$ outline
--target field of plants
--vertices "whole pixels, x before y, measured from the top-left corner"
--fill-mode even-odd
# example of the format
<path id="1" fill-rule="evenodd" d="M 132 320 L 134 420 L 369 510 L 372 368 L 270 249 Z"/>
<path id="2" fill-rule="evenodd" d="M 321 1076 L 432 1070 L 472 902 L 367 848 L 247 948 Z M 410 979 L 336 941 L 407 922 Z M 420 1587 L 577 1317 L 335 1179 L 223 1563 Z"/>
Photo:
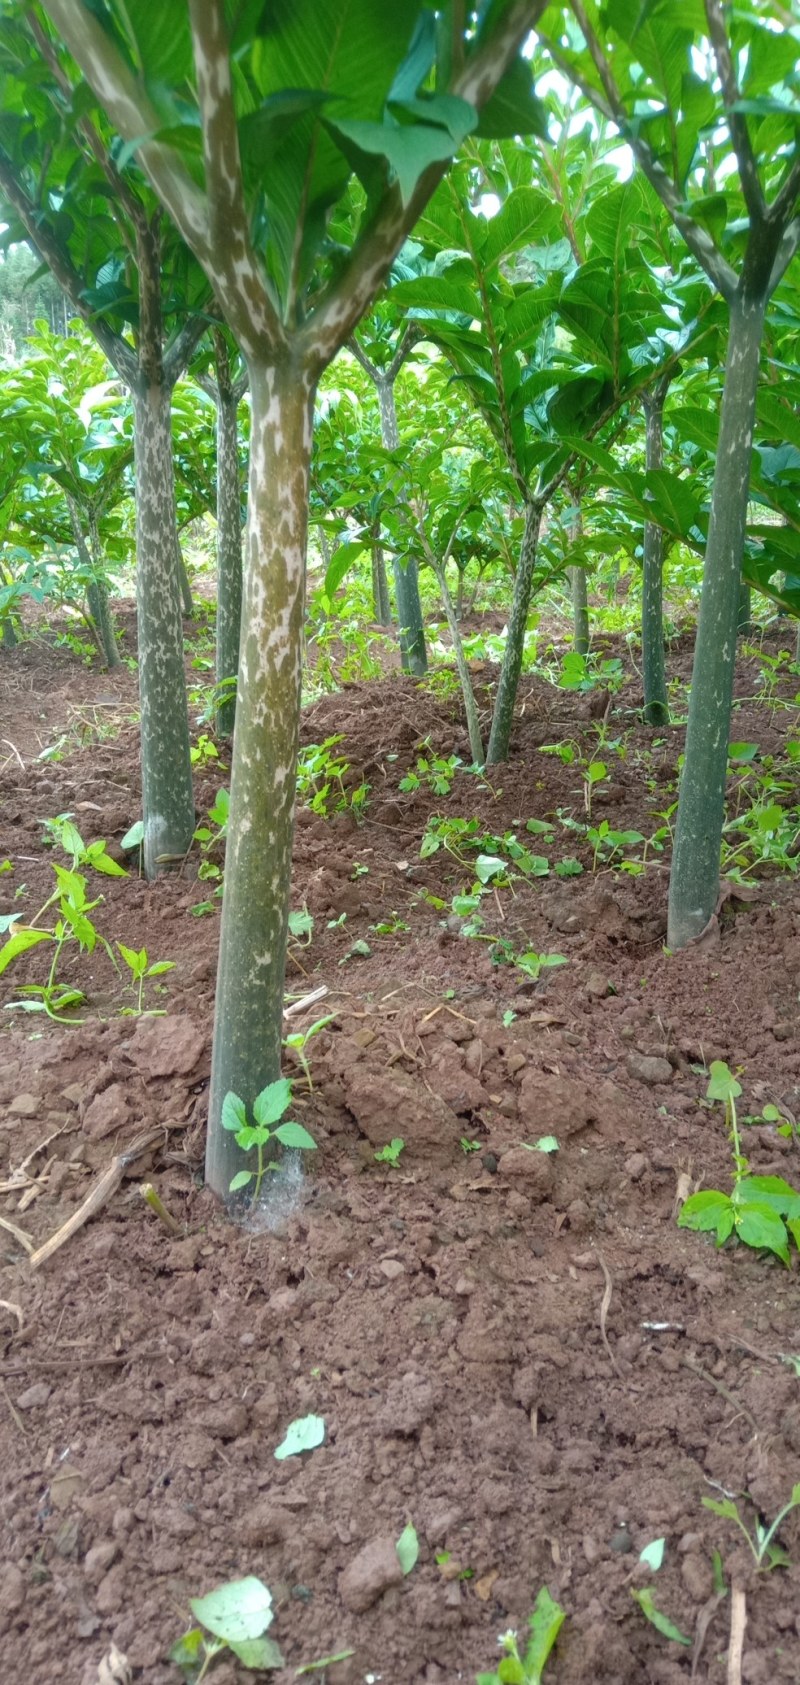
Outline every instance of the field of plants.
<path id="1" fill-rule="evenodd" d="M 243 1685 L 258 1678 L 392 1685 L 771 1685 L 800 1679 L 800 639 L 800 17 L 780 3 L 496 0 L 484 5 L 297 0 L 290 8 L 191 0 L 156 17 L 144 0 L 0 0 L 0 1544 L 0 1664 L 26 1685 Z"/>

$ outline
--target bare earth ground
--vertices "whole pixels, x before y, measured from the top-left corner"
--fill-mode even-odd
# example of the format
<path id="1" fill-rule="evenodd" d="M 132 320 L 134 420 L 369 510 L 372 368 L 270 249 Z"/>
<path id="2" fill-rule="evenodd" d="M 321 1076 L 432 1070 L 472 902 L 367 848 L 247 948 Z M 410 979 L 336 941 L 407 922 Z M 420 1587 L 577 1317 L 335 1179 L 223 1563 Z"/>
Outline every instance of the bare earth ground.
<path id="1" fill-rule="evenodd" d="M 309 1044 L 314 1091 L 298 1076 L 294 1109 L 320 1145 L 304 1182 L 291 1167 L 275 1181 L 266 1213 L 247 1231 L 228 1223 L 201 1184 L 218 916 L 190 912 L 206 893 L 193 855 L 178 880 L 92 879 L 102 934 L 177 963 L 164 982 L 167 1017 L 120 1016 L 129 1000 L 102 949 L 70 970 L 91 999 L 84 1024 L 67 1027 L 5 1011 L 0 1032 L 0 1214 L 39 1246 L 71 1215 L 118 1152 L 148 1125 L 164 1130 L 98 1216 L 37 1271 L 11 1228 L 0 1229 L 0 1676 L 23 1685 L 92 1685 L 113 1640 L 137 1682 L 178 1685 L 166 1652 L 188 1622 L 187 1599 L 229 1578 L 256 1573 L 272 1588 L 285 1672 L 333 1651 L 355 1652 L 316 1676 L 329 1684 L 446 1685 L 497 1665 L 497 1633 L 523 1624 L 543 1583 L 568 1613 L 547 1677 L 558 1685 L 725 1680 L 731 1595 L 715 1595 L 713 1552 L 746 1586 L 745 1682 L 800 1681 L 800 1511 L 779 1532 L 793 1565 L 755 1576 L 734 1527 L 702 1506 L 703 1496 L 750 1493 L 742 1514 L 772 1520 L 800 1478 L 800 1379 L 780 1355 L 800 1352 L 797 1270 L 675 1227 L 678 1177 L 729 1187 L 730 1161 L 720 1114 L 700 1104 L 711 1058 L 742 1068 L 743 1110 L 800 1109 L 800 901 L 796 880 L 764 880 L 754 904 L 727 903 L 707 940 L 673 959 L 664 955 L 666 879 L 662 856 L 640 878 L 591 872 L 591 853 L 567 831 L 530 845 L 554 859 L 577 853 L 584 876 L 515 884 L 487 903 L 487 929 L 514 945 L 568 958 L 535 984 L 452 930 L 420 892 L 449 900 L 471 877 L 447 851 L 418 858 L 428 815 L 475 816 L 496 835 L 562 809 L 581 817 L 580 778 L 539 746 L 568 738 L 597 753 L 587 702 L 526 678 L 511 760 L 485 784 L 458 772 L 448 796 L 397 791 L 421 744 L 468 758 L 459 709 L 398 676 L 325 697 L 305 714 L 304 742 L 343 732 L 348 786 L 372 785 L 366 817 L 298 815 L 295 904 L 314 913 L 313 942 L 295 950 L 287 984 L 299 993 L 326 982 L 333 1022 Z M 0 656 L 0 851 L 15 867 L 0 878 L 0 912 L 41 906 L 53 880 L 40 820 L 69 809 L 86 835 L 116 845 L 139 812 L 134 675 L 85 671 L 71 655 L 37 641 Z M 651 835 L 672 800 L 682 731 L 670 728 L 643 770 L 652 735 L 635 726 L 594 813 Z M 742 662 L 734 734 L 772 752 L 797 731 L 797 711 L 755 706 L 756 666 Z M 746 1134 L 753 1167 L 800 1181 L 797 1146 L 764 1127 Z M 288 1423 L 311 1411 L 326 1418 L 326 1444 L 304 1458 L 273 1459 Z M 420 1561 L 404 1581 L 375 1547 L 414 1522 Z M 696 1650 L 656 1633 L 630 1595 L 645 1584 Z M 171 1236 L 138 1195 L 142 1178 L 152 1179 L 185 1235 Z M 33 954 L 1 978 L 0 1001 L 43 972 Z M 615 702 L 611 735 L 634 721 L 635 679 Z M 667 1554 L 658 1575 L 638 1564 L 641 1548 L 664 1535 Z M 197 773 L 197 812 L 204 814 L 225 774 Z M 407 1144 L 397 1169 L 375 1162 L 374 1151 L 397 1135 Z M 60 763 L 34 758 L 62 732 L 72 732 Z M 524 1150 L 545 1133 L 558 1137 L 557 1155 Z M 393 913 L 410 928 L 388 935 L 370 929 Z M 212 1675 L 224 1685 L 252 1677 L 221 1663 Z M 691 652 L 681 644 L 669 668 L 687 678 Z M 776 694 L 791 701 L 798 677 L 788 673 Z M 357 940 L 371 952 L 344 959 Z"/>

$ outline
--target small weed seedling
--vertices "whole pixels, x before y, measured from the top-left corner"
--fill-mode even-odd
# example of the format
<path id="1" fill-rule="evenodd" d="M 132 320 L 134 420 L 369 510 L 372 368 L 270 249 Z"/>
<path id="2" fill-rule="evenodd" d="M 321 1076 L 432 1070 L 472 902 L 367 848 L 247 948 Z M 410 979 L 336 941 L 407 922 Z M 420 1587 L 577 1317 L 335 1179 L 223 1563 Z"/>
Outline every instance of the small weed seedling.
<path id="1" fill-rule="evenodd" d="M 82 1004 L 86 998 L 83 991 L 56 982 L 56 973 L 64 948 L 74 942 L 81 952 L 92 953 L 99 939 L 117 969 L 115 958 L 107 942 L 97 930 L 90 916 L 103 899 L 86 900 L 86 879 L 82 874 L 53 865 L 58 885 L 29 926 L 14 928 L 0 951 L 0 976 L 19 955 L 44 942 L 53 943 L 54 949 L 47 983 L 21 986 L 19 992 L 23 998 L 7 1003 L 7 1010 L 45 1013 L 57 1022 L 81 1022 L 61 1017 L 64 1012 Z M 55 902 L 58 906 L 59 916 L 52 930 L 37 928 L 38 922 Z"/>
<path id="2" fill-rule="evenodd" d="M 128 948 L 117 941 L 117 947 L 131 974 L 131 986 L 138 989 L 136 1007 L 121 1009 L 124 1015 L 142 1016 L 144 1011 L 143 1006 L 143 991 L 145 980 L 164 974 L 174 968 L 175 962 L 159 961 L 149 964 L 147 950 L 143 948 L 137 951 Z M 162 1009 L 150 1009 L 146 1015 L 163 1015 Z"/>
<path id="3" fill-rule="evenodd" d="M 788 1501 L 771 1524 L 767 1527 L 757 1515 L 752 1535 L 740 1514 L 736 1503 L 732 1498 L 720 1501 L 704 1496 L 701 1501 L 704 1506 L 718 1516 L 733 1521 L 746 1540 L 758 1571 L 767 1571 L 776 1567 L 790 1566 L 790 1558 L 784 1549 L 775 1542 L 777 1532 L 789 1513 L 800 1505 L 800 1484 L 796 1484 Z"/>
<path id="4" fill-rule="evenodd" d="M 397 1168 L 401 1154 L 405 1149 L 405 1141 L 401 1138 L 393 1138 L 390 1143 L 374 1153 L 375 1160 L 380 1163 L 385 1163 Z"/>
<path id="5" fill-rule="evenodd" d="M 460 1137 L 460 1143 L 461 1149 L 464 1154 L 468 1156 L 480 1151 L 481 1149 L 481 1142 L 476 1139 L 472 1139 L 465 1137 Z"/>
<path id="6" fill-rule="evenodd" d="M 202 768 L 215 761 L 219 761 L 219 752 L 209 735 L 203 734 L 198 737 L 197 745 L 190 747 L 190 758 L 192 766 Z"/>
<path id="7" fill-rule="evenodd" d="M 591 818 L 592 804 L 592 792 L 596 785 L 604 781 L 608 776 L 608 769 L 605 762 L 599 760 L 589 762 L 584 771 L 583 796 L 584 807 L 588 817 Z"/>
<path id="8" fill-rule="evenodd" d="M 309 1091 L 313 1091 L 313 1083 L 308 1059 L 306 1055 L 306 1048 L 310 1040 L 319 1033 L 332 1021 L 335 1014 L 328 1014 L 318 1020 L 303 1032 L 294 1032 L 284 1038 L 283 1045 L 295 1052 L 304 1072 L 308 1085 Z"/>
<path id="9" fill-rule="evenodd" d="M 455 773 L 462 763 L 460 757 L 454 755 L 447 758 L 436 757 L 431 760 L 421 755 L 417 758 L 416 769 L 407 773 L 399 782 L 400 791 L 406 793 L 418 790 L 424 784 L 436 795 L 445 795 L 450 792 Z"/>
<path id="10" fill-rule="evenodd" d="M 731 1141 L 734 1170 L 732 1195 L 715 1190 L 704 1190 L 690 1196 L 683 1205 L 678 1218 L 679 1226 L 700 1231 L 715 1232 L 718 1247 L 733 1235 L 752 1248 L 770 1250 L 789 1266 L 789 1236 L 800 1248 L 800 1193 L 779 1176 L 750 1176 L 748 1162 L 741 1151 L 736 1102 L 743 1090 L 724 1061 L 713 1061 L 706 1095 L 709 1100 L 723 1103 Z"/>
<path id="11" fill-rule="evenodd" d="M 286 1147 L 307 1150 L 316 1150 L 316 1144 L 307 1130 L 294 1120 L 281 1121 L 291 1101 L 291 1083 L 282 1077 L 268 1085 L 256 1098 L 253 1105 L 253 1124 L 249 1123 L 245 1102 L 233 1093 L 228 1093 L 223 1102 L 221 1118 L 222 1126 L 234 1134 L 237 1145 L 245 1152 L 257 1151 L 257 1169 L 239 1171 L 231 1181 L 229 1191 L 236 1194 L 255 1181 L 252 1200 L 257 1202 L 265 1173 L 278 1167 L 275 1162 L 265 1160 L 265 1148 L 272 1139 Z"/>
<path id="12" fill-rule="evenodd" d="M 47 841 L 60 847 L 71 860 L 74 872 L 80 866 L 88 866 L 103 875 L 120 877 L 128 875 L 125 869 L 108 855 L 105 840 L 99 840 L 86 846 L 81 835 L 73 823 L 71 814 L 67 813 L 42 821 Z"/>
<path id="13" fill-rule="evenodd" d="M 284 1667 L 284 1659 L 277 1643 L 264 1636 L 273 1619 L 272 1598 L 269 1589 L 255 1576 L 218 1586 L 204 1598 L 190 1599 L 190 1608 L 199 1625 L 185 1634 L 171 1649 L 170 1658 L 182 1672 L 187 1685 L 200 1685 L 217 1657 L 228 1649 L 249 1671 L 265 1671 Z"/>
<path id="14" fill-rule="evenodd" d="M 529 1637 L 522 1657 L 518 1645 L 518 1634 L 512 1629 L 500 1635 L 499 1642 L 504 1655 L 495 1672 L 478 1674 L 476 1685 L 540 1685 L 546 1663 L 555 1644 L 566 1614 L 544 1586 L 539 1592 L 533 1610 L 528 1619 Z"/>

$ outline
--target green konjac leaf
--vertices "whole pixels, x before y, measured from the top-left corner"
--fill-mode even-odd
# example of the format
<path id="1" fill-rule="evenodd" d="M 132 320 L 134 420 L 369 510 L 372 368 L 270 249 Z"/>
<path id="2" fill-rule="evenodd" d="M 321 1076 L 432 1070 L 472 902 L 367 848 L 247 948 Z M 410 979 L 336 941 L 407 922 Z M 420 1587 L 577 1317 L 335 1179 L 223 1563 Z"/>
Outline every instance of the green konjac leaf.
<path id="1" fill-rule="evenodd" d="M 531 63 L 520 56 L 514 60 L 491 97 L 479 114 L 476 134 L 484 139 L 503 139 L 508 137 L 534 135 L 542 139 L 549 139 L 547 107 L 533 93 Z"/>
<path id="2" fill-rule="evenodd" d="M 432 276 L 422 276 L 411 281 L 400 282 L 392 290 L 392 301 L 413 311 L 417 309 L 451 311 L 475 320 L 479 319 L 481 309 L 477 291 L 466 280 Z"/>
<path id="3" fill-rule="evenodd" d="M 551 234 L 557 222 L 557 211 L 553 202 L 541 189 L 531 187 L 513 189 L 495 216 L 489 221 L 481 251 L 481 258 L 487 273 L 502 260 L 526 244 L 535 244 Z"/>

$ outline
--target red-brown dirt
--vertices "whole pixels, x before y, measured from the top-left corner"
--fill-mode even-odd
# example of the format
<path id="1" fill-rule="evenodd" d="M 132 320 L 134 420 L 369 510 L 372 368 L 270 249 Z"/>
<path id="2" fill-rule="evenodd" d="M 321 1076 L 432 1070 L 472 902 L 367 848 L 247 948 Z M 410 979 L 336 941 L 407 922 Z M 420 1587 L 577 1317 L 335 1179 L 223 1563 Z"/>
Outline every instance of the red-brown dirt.
<path id="1" fill-rule="evenodd" d="M 468 756 L 458 705 L 398 676 L 325 697 L 305 712 L 304 743 L 343 733 L 344 790 L 371 785 L 365 815 L 298 813 L 294 904 L 315 917 L 310 945 L 294 944 L 286 985 L 298 995 L 325 982 L 329 997 L 298 1020 L 334 1015 L 308 1046 L 313 1091 L 298 1071 L 293 1110 L 319 1143 L 313 1162 L 278 1173 L 258 1220 L 233 1226 L 201 1185 L 218 913 L 192 914 L 214 885 L 197 882 L 197 850 L 179 873 L 154 883 L 90 876 L 101 934 L 176 964 L 144 1000 L 166 1017 L 120 1016 L 132 1002 L 101 946 L 63 971 L 89 997 L 81 1025 L 3 1010 L 0 1038 L 0 1181 L 0 1388 L 0 1674 L 23 1685 L 180 1680 L 166 1653 L 188 1622 L 188 1599 L 227 1579 L 255 1573 L 271 1587 L 287 1683 L 302 1664 L 343 1649 L 355 1654 L 316 1675 L 332 1684 L 451 1685 L 497 1665 L 499 1632 L 523 1625 L 544 1583 L 568 1615 L 545 1677 L 558 1685 L 725 1680 L 732 1577 L 743 1582 L 748 1606 L 742 1677 L 749 1685 L 800 1680 L 800 1510 L 779 1529 L 791 1565 L 755 1575 L 740 1534 L 701 1503 L 734 1492 L 749 1523 L 774 1517 L 800 1479 L 800 1379 L 787 1357 L 800 1351 L 796 1268 L 676 1228 L 679 1179 L 728 1188 L 731 1162 L 720 1111 L 702 1104 L 712 1058 L 740 1070 L 743 1113 L 771 1103 L 796 1116 L 800 1091 L 800 897 L 793 877 L 764 878 L 754 902 L 727 901 L 707 939 L 676 957 L 665 955 L 666 856 L 655 854 L 642 876 L 591 870 L 592 849 L 560 820 L 583 817 L 580 773 L 540 747 L 568 740 L 612 769 L 594 795 L 593 816 L 651 837 L 674 798 L 681 729 L 652 734 L 635 724 L 636 679 L 615 699 L 608 730 L 626 752 L 600 748 L 588 701 L 525 678 L 510 762 L 483 781 L 457 770 L 448 794 L 397 788 L 419 753 Z M 87 670 L 42 638 L 0 657 L 0 862 L 0 912 L 37 910 L 53 883 L 41 820 L 70 810 L 87 840 L 105 836 L 113 853 L 139 810 L 134 676 Z M 447 849 L 419 858 L 430 815 L 476 818 L 492 836 L 514 830 L 535 853 L 581 860 L 582 876 L 514 881 L 484 899 L 485 935 L 568 962 L 531 980 L 461 929 L 449 906 L 473 876 Z M 98 1215 L 36 1271 L 15 1228 L 37 1247 L 68 1219 L 115 1157 L 147 1126 L 163 1131 Z M 798 709 L 758 702 L 756 663 L 742 661 L 734 735 L 774 754 L 797 730 Z M 799 1147 L 766 1125 L 745 1131 L 752 1165 L 800 1183 Z M 325 1445 L 282 1463 L 272 1456 L 290 1421 L 311 1411 L 325 1417 Z M 372 1566 L 410 1520 L 420 1536 L 419 1562 L 406 1579 Z M 644 1585 L 696 1648 L 668 1641 L 648 1624 L 630 1594 Z M 2 1002 L 44 970 L 34 951 L 0 979 Z M 226 773 L 206 766 L 196 776 L 198 814 L 204 815 Z M 137 1191 L 152 1180 L 181 1231 L 163 1228 Z M 663 1535 L 667 1551 L 658 1574 L 638 1562 L 643 1546 Z M 406 1143 L 397 1168 L 375 1162 L 375 1151 L 397 1135 Z M 252 1677 L 222 1661 L 211 1675 L 224 1685 Z M 112 1643 L 127 1661 L 118 1676 L 101 1672 Z M 681 643 L 669 670 L 688 678 L 691 651 Z M 791 705 L 798 675 L 785 673 L 775 698 Z M 553 838 L 524 832 L 530 817 L 554 822 Z M 525 1150 L 546 1134 L 558 1138 L 557 1154 Z M 714 1552 L 721 1555 L 728 1595 L 715 1592 Z M 66 732 L 61 761 L 35 757 Z M 492 673 L 482 672 L 478 700 L 487 706 Z"/>

